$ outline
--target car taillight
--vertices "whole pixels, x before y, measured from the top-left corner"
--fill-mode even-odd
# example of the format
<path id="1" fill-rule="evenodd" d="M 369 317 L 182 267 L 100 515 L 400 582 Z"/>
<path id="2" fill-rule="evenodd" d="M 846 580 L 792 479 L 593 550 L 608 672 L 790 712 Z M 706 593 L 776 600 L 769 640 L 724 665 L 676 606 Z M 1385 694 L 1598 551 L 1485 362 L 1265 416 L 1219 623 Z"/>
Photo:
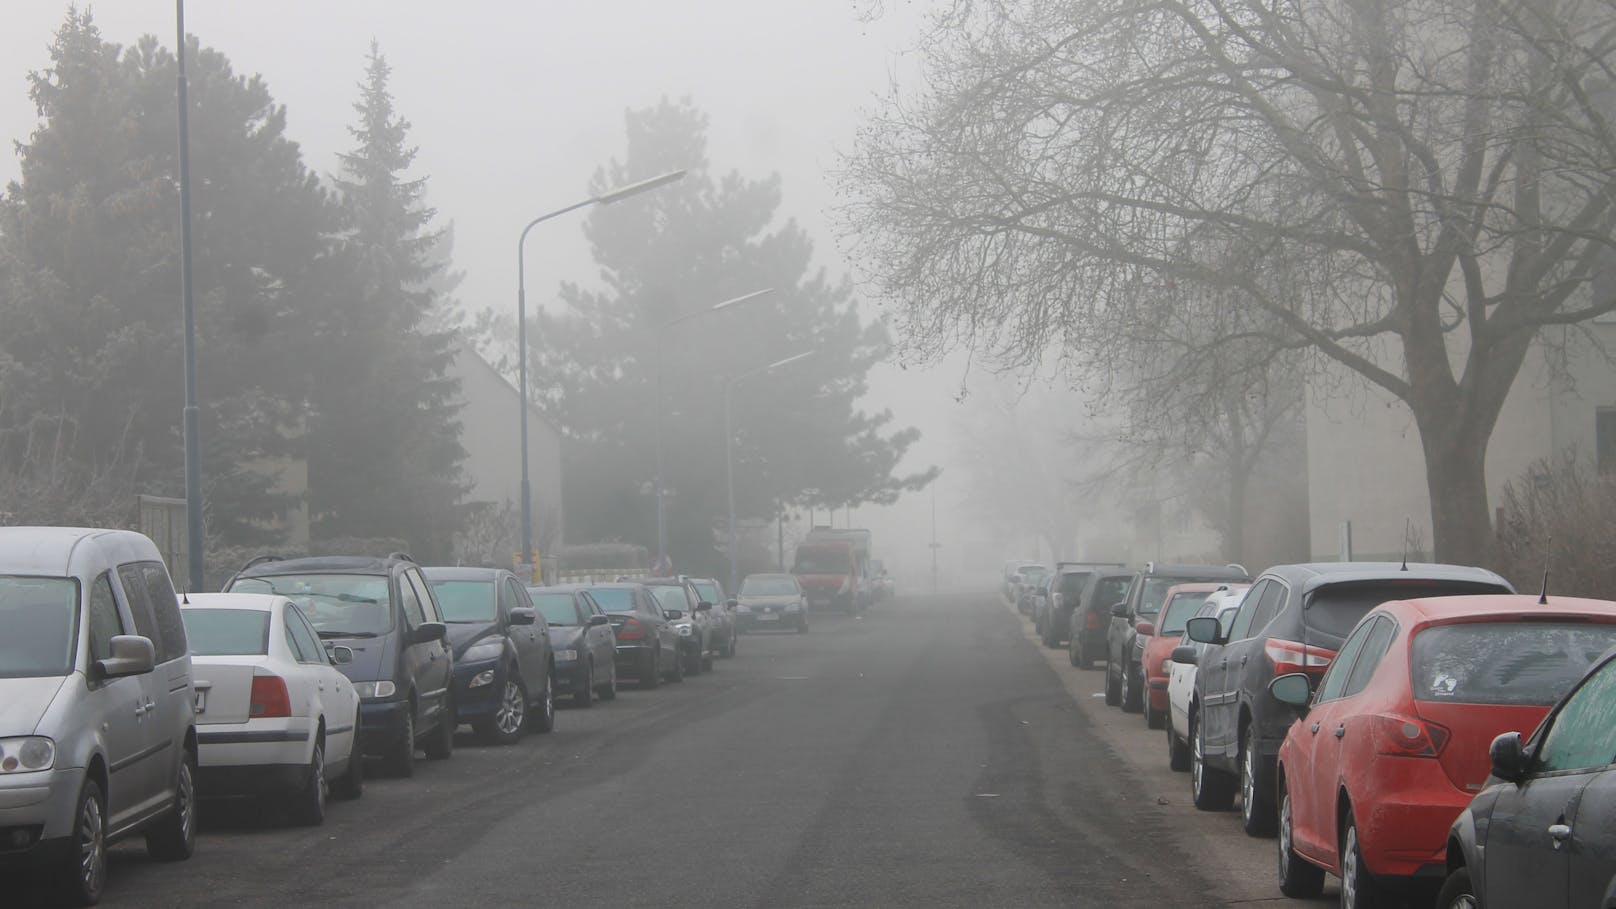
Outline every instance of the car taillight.
<path id="1" fill-rule="evenodd" d="M 616 640 L 638 640 L 644 637 L 643 625 L 636 619 L 628 618 L 616 630 Z"/>
<path id="2" fill-rule="evenodd" d="M 1374 739 L 1377 753 L 1384 755 L 1433 758 L 1439 757 L 1451 736 L 1450 731 L 1442 725 L 1408 716 L 1393 714 L 1380 714 L 1371 718 Z"/>
<path id="3" fill-rule="evenodd" d="M 274 675 L 258 675 L 253 678 L 250 694 L 250 703 L 249 716 L 253 718 L 283 718 L 292 716 L 289 693 L 284 679 Z"/>
<path id="4" fill-rule="evenodd" d="M 1322 675 L 1336 656 L 1336 651 L 1286 640 L 1271 638 L 1265 642 L 1264 652 L 1273 664 L 1275 676 L 1303 672 L 1315 675 Z"/>
<path id="5" fill-rule="evenodd" d="M 1091 610 L 1086 614 L 1085 625 L 1088 630 L 1097 630 L 1100 626 L 1100 619 L 1097 613 Z"/>

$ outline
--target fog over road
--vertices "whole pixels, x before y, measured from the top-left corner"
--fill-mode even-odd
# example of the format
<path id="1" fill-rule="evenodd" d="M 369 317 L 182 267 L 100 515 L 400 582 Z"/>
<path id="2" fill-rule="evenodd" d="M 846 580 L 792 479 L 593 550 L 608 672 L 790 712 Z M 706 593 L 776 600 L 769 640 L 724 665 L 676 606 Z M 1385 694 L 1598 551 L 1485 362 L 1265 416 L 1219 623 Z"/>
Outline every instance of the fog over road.
<path id="1" fill-rule="evenodd" d="M 713 672 L 650 692 L 626 689 L 616 702 L 559 712 L 555 733 L 505 748 L 479 746 L 463 736 L 450 762 L 420 762 L 414 780 L 371 779 L 358 803 L 334 803 L 323 829 L 292 828 L 233 807 L 209 806 L 195 859 L 175 866 L 148 862 L 139 843 L 116 849 L 106 906 L 377 906 L 514 905 L 651 906 L 1040 906 L 1227 905 L 1253 890 L 1272 897 L 1271 841 L 1239 846 L 1253 868 L 1213 875 L 1168 824 L 1205 824 L 1243 841 L 1231 816 L 1198 816 L 1186 806 L 1188 785 L 1179 773 L 1171 808 L 1159 805 L 1158 748 L 1122 763 L 1066 676 L 1094 677 L 1041 659 L 1017 617 L 987 593 L 901 599 L 874 607 L 864 617 L 816 616 L 811 634 L 743 636 L 738 654 Z"/>

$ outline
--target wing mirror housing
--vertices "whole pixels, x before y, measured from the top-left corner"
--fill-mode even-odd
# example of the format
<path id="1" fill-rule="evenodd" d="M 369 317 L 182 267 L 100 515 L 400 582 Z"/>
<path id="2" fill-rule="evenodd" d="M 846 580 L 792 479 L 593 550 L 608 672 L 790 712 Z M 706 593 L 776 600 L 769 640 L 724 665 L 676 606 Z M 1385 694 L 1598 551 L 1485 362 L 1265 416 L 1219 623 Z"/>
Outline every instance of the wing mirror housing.
<path id="1" fill-rule="evenodd" d="M 513 607 L 510 611 L 510 624 L 513 626 L 528 626 L 536 624 L 536 614 L 533 608 L 526 607 Z"/>
<path id="2" fill-rule="evenodd" d="M 1312 695 L 1312 688 L 1310 678 L 1305 673 L 1290 673 L 1273 678 L 1268 685 L 1269 692 L 1277 701 L 1297 709 L 1305 714 L 1310 703 Z"/>
<path id="3" fill-rule="evenodd" d="M 1195 647 L 1187 645 L 1180 645 L 1173 650 L 1170 655 L 1170 661 L 1180 663 L 1186 665 L 1196 665 L 1198 661 L 1198 653 Z"/>
<path id="4" fill-rule="evenodd" d="M 329 658 L 332 665 L 343 665 L 352 664 L 354 657 L 354 653 L 351 647 L 344 645 L 335 645 L 328 649 Z"/>
<path id="5" fill-rule="evenodd" d="M 696 608 L 696 612 L 709 612 L 713 607 L 712 603 L 704 600 L 697 603 Z"/>
<path id="6" fill-rule="evenodd" d="M 110 657 L 95 662 L 95 671 L 100 678 L 108 679 L 150 673 L 155 667 L 155 646 L 149 638 L 137 635 L 115 635 L 110 640 Z"/>
<path id="7" fill-rule="evenodd" d="M 595 614 L 588 617 L 587 626 L 594 627 L 604 626 L 609 624 L 609 619 L 606 615 Z"/>
<path id="8" fill-rule="evenodd" d="M 428 643 L 447 640 L 447 625 L 440 622 L 426 622 L 416 626 L 411 637 L 412 643 Z"/>
<path id="9" fill-rule="evenodd" d="M 670 620 L 677 620 L 682 618 L 684 614 L 682 610 L 676 609 L 666 609 L 663 611 L 666 618 Z"/>
<path id="10" fill-rule="evenodd" d="M 1126 602 L 1124 601 L 1112 605 L 1110 609 L 1110 613 L 1112 617 L 1126 618 L 1127 614 Z"/>
<path id="11" fill-rule="evenodd" d="M 1152 622 L 1142 621 L 1135 624 L 1135 630 L 1138 635 L 1148 637 L 1154 635 L 1155 627 Z"/>
<path id="12" fill-rule="evenodd" d="M 1501 734 L 1492 741 L 1489 750 L 1492 775 L 1502 780 L 1518 783 L 1527 775 L 1529 758 L 1519 732 L 1512 731 Z"/>
<path id="13" fill-rule="evenodd" d="M 738 598 L 731 597 L 724 602 L 727 609 L 733 610 L 737 608 L 739 604 Z"/>
<path id="14" fill-rule="evenodd" d="M 1190 618 L 1187 622 L 1185 632 L 1187 637 L 1192 641 L 1199 643 L 1220 645 L 1226 643 L 1221 634 L 1219 622 L 1215 617 L 1207 616 Z"/>

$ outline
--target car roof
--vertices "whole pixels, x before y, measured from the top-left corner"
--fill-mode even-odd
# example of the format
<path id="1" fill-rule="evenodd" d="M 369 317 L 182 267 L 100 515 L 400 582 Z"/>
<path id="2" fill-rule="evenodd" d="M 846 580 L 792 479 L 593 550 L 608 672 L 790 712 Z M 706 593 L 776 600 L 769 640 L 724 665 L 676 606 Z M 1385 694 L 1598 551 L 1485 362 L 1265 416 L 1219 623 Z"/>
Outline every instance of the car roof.
<path id="1" fill-rule="evenodd" d="M 124 530 L 70 527 L 15 526 L 0 528 L 0 572 L 65 577 L 71 575 L 71 564 L 76 550 L 86 543 L 105 548 L 115 561 L 160 560 L 161 556 L 153 543 L 142 534 Z"/>
<path id="2" fill-rule="evenodd" d="M 284 559 L 273 559 L 248 566 L 237 573 L 240 578 L 316 573 L 333 574 L 389 574 L 394 567 L 413 563 L 397 557 L 349 556 L 316 556 Z"/>
<path id="3" fill-rule="evenodd" d="M 582 589 L 632 589 L 645 586 L 637 581 L 632 582 L 622 581 L 610 582 L 586 583 L 572 585 Z"/>
<path id="4" fill-rule="evenodd" d="M 743 581 L 753 579 L 793 579 L 796 577 L 788 573 L 755 573 L 744 576 Z"/>
<path id="5" fill-rule="evenodd" d="M 1195 593 L 1204 592 L 1211 593 L 1225 588 L 1229 585 L 1215 581 L 1210 582 L 1196 581 L 1174 585 L 1168 589 L 1167 594 L 1170 596 L 1176 593 Z"/>
<path id="6" fill-rule="evenodd" d="M 584 589 L 583 585 L 571 584 L 573 585 L 530 585 L 526 586 L 526 590 L 531 594 L 538 593 L 577 593 Z M 615 585 L 613 586 L 626 587 L 630 585 Z"/>
<path id="7" fill-rule="evenodd" d="M 1179 577 L 1192 578 L 1227 578 L 1233 580 L 1243 580 L 1249 578 L 1251 574 L 1243 567 L 1238 565 L 1149 563 L 1135 573 L 1143 576 L 1173 578 Z"/>
<path id="8" fill-rule="evenodd" d="M 498 580 L 508 575 L 514 577 L 509 570 L 495 567 L 475 566 L 434 566 L 421 568 L 423 573 L 429 580 Z"/>
<path id="9" fill-rule="evenodd" d="M 198 608 L 267 611 L 273 611 L 277 604 L 292 602 L 287 598 L 281 595 L 250 593 L 187 593 L 181 600 L 182 608 Z"/>
<path id="10" fill-rule="evenodd" d="M 681 586 L 686 582 L 686 578 L 676 577 L 643 578 L 638 582 L 645 586 Z"/>
<path id="11" fill-rule="evenodd" d="M 1501 576 L 1486 569 L 1474 567 L 1431 563 L 1367 562 L 1329 562 L 1325 563 L 1303 563 L 1270 567 L 1263 574 L 1279 577 L 1294 584 L 1300 584 L 1304 593 L 1309 593 L 1321 587 L 1342 583 L 1377 581 L 1417 580 L 1444 580 L 1494 584 L 1513 592 L 1513 587 Z"/>
<path id="12" fill-rule="evenodd" d="M 1538 596 L 1523 594 L 1462 594 L 1443 597 L 1430 597 L 1388 601 L 1377 608 L 1418 625 L 1460 623 L 1468 621 L 1511 620 L 1545 620 L 1561 617 L 1577 619 L 1598 618 L 1616 622 L 1616 601 L 1551 595 L 1546 603 L 1541 603 Z"/>

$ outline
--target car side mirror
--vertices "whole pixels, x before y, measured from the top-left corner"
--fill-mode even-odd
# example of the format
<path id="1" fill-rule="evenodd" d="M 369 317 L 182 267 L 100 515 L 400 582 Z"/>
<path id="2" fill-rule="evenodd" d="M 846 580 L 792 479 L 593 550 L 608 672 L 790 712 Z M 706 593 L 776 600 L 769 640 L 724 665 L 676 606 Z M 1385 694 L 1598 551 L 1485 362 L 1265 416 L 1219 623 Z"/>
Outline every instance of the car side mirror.
<path id="1" fill-rule="evenodd" d="M 726 608 L 733 610 L 737 608 L 739 604 L 738 599 L 733 597 L 726 600 L 725 604 Z"/>
<path id="2" fill-rule="evenodd" d="M 1127 617 L 1126 601 L 1113 604 L 1110 610 L 1110 614 L 1114 617 Z"/>
<path id="3" fill-rule="evenodd" d="M 1135 630 L 1138 635 L 1148 637 L 1154 634 L 1155 627 L 1152 622 L 1142 621 L 1135 624 Z"/>
<path id="4" fill-rule="evenodd" d="M 354 653 L 351 647 L 343 645 L 337 645 L 329 648 L 328 652 L 329 658 L 332 665 L 344 665 L 352 663 L 354 658 Z"/>
<path id="5" fill-rule="evenodd" d="M 1226 642 L 1221 637 L 1219 622 L 1215 617 L 1203 616 L 1189 619 L 1186 624 L 1185 634 L 1191 641 L 1207 644 L 1222 644 Z"/>
<path id="6" fill-rule="evenodd" d="M 1198 653 L 1195 647 L 1186 645 L 1182 645 L 1174 648 L 1170 655 L 1171 661 L 1187 665 L 1196 665 L 1198 661 Z"/>
<path id="7" fill-rule="evenodd" d="M 439 641 L 445 641 L 447 637 L 447 626 L 440 622 L 426 622 L 414 628 L 411 638 L 411 643 L 429 643 Z"/>
<path id="8" fill-rule="evenodd" d="M 709 612 L 713 607 L 713 603 L 706 601 L 699 601 L 695 607 L 697 612 Z"/>
<path id="9" fill-rule="evenodd" d="M 670 620 L 677 620 L 683 617 L 683 611 L 676 609 L 665 609 L 664 612 L 665 617 Z"/>
<path id="10" fill-rule="evenodd" d="M 533 608 L 526 607 L 513 607 L 510 611 L 510 626 L 528 626 L 536 624 L 536 614 Z"/>
<path id="11" fill-rule="evenodd" d="M 1509 782 L 1520 782 L 1528 774 L 1528 758 L 1519 731 L 1502 733 L 1492 741 L 1489 749 L 1492 776 Z"/>
<path id="12" fill-rule="evenodd" d="M 95 662 L 95 671 L 102 678 L 108 679 L 150 673 L 155 667 L 155 646 L 149 638 L 137 635 L 116 635 L 110 638 L 110 657 Z"/>
<path id="13" fill-rule="evenodd" d="M 609 618 L 604 615 L 595 614 L 590 616 L 586 624 L 591 627 L 597 627 L 609 624 Z"/>
<path id="14" fill-rule="evenodd" d="M 1273 678 L 1268 685 L 1269 693 L 1279 702 L 1288 705 L 1305 713 L 1312 699 L 1312 688 L 1310 678 L 1304 673 L 1290 673 Z"/>

